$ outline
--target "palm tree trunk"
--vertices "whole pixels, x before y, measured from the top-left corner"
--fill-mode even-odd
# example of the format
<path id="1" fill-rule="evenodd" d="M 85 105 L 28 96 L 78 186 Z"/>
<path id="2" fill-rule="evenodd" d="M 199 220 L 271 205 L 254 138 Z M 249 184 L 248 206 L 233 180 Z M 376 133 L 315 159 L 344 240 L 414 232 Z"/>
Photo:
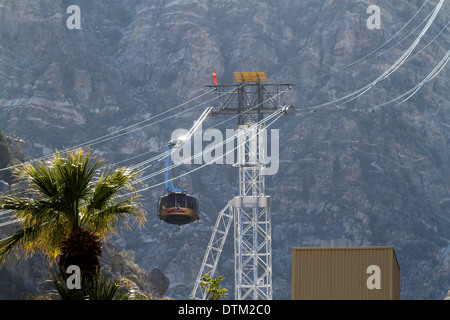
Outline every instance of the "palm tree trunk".
<path id="1" fill-rule="evenodd" d="M 61 245 L 61 252 L 58 263 L 59 270 L 61 275 L 66 275 L 67 269 L 70 265 L 75 265 L 79 267 L 81 271 L 81 282 L 87 281 L 91 282 L 98 277 L 100 266 L 99 260 L 102 252 L 101 242 L 100 238 L 89 229 L 79 228 L 81 229 L 74 230 L 64 239 Z"/>

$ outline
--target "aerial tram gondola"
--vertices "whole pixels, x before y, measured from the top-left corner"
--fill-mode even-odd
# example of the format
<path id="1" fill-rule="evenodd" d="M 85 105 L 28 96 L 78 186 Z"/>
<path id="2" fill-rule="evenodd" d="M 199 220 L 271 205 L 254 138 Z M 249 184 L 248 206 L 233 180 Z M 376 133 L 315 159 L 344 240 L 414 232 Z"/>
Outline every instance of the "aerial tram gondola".
<path id="1" fill-rule="evenodd" d="M 195 197 L 187 194 L 184 190 L 175 187 L 172 182 L 173 176 L 171 168 L 172 164 L 171 156 L 173 148 L 176 144 L 170 141 L 169 146 L 169 155 L 167 159 L 165 179 L 165 184 L 168 194 L 162 197 L 159 202 L 159 213 L 158 215 L 161 220 L 167 223 L 181 226 L 199 220 L 199 213 L 197 201 Z"/>
<path id="2" fill-rule="evenodd" d="M 199 210 L 197 201 L 195 197 L 191 195 L 188 195 L 186 191 L 175 187 L 173 184 L 173 175 L 172 154 L 175 148 L 180 148 L 192 135 L 195 131 L 211 112 L 212 108 L 207 108 L 185 137 L 175 142 L 171 141 L 169 144 L 169 153 L 166 164 L 165 184 L 168 194 L 160 198 L 158 210 L 158 216 L 160 220 L 170 224 L 179 225 L 179 226 L 195 222 L 199 220 Z"/>

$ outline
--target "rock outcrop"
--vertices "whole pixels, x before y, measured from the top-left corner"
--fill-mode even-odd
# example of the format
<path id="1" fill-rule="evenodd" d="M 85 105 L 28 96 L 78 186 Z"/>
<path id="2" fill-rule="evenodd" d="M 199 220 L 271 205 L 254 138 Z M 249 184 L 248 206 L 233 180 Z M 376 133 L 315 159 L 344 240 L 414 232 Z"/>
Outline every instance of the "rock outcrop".
<path id="1" fill-rule="evenodd" d="M 43 256 L 36 255 L 26 259 L 13 253 L 7 259 L 5 263 L 0 270 L 0 299 L 5 300 L 30 299 L 46 294 L 50 287 L 47 283 L 50 278 L 50 270 L 54 268 Z M 155 268 L 151 271 L 147 271 L 131 261 L 126 260 L 120 254 L 116 246 L 107 242 L 103 244 L 103 251 L 100 263 L 102 270 L 106 270 L 112 275 L 118 277 L 124 277 L 132 282 L 134 290 L 142 291 L 145 295 L 155 299 L 163 297 L 167 290 L 169 285 L 169 280 L 159 269 Z"/>

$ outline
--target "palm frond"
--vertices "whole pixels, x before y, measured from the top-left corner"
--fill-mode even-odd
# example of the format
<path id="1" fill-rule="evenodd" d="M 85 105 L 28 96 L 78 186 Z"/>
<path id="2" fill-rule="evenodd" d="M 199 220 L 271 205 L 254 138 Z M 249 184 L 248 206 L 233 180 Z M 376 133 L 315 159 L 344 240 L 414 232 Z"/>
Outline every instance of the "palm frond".
<path id="1" fill-rule="evenodd" d="M 106 235 L 112 232 L 116 229 L 116 221 L 125 221 L 130 217 L 134 217 L 141 227 L 146 221 L 145 214 L 136 201 L 138 196 L 126 198 L 125 200 L 120 200 L 120 192 L 123 190 L 133 190 L 132 182 L 137 176 L 137 172 L 124 168 L 119 169 L 102 174 L 96 185 L 96 187 L 86 207 L 82 222 L 83 226 L 87 224 L 94 229 L 97 233 Z"/>
<path id="2" fill-rule="evenodd" d="M 101 210 L 91 211 L 90 214 L 85 215 L 85 224 L 87 224 L 98 234 L 106 236 L 115 231 L 117 226 L 117 221 L 127 221 L 130 217 L 134 217 L 134 220 L 142 227 L 146 221 L 145 212 L 134 203 L 134 198 L 130 198 L 114 204 L 110 204 L 106 206 Z M 129 224 L 125 224 L 125 227 L 129 227 Z"/>
<path id="3" fill-rule="evenodd" d="M 115 196 L 117 196 L 118 192 L 123 189 L 130 189 L 131 187 L 130 183 L 136 175 L 136 173 L 125 168 L 119 168 L 114 171 L 110 170 L 108 173 L 103 173 L 99 179 L 96 183 L 95 190 L 90 198 L 90 202 L 87 206 L 87 214 L 93 210 L 97 209 L 101 209 Z"/>
<path id="4" fill-rule="evenodd" d="M 138 173 L 127 168 L 111 169 L 107 171 L 101 171 L 102 160 L 96 157 L 89 151 L 81 149 L 75 151 L 62 154 L 57 151 L 49 162 L 33 162 L 17 168 L 14 172 L 18 181 L 18 186 L 24 188 L 25 194 L 19 193 L 7 195 L 0 198 L 0 206 L 4 209 L 15 210 L 14 217 L 21 219 L 22 229 L 13 234 L 9 237 L 0 241 L 0 257 L 7 255 L 15 245 L 20 247 L 30 254 L 36 251 L 46 252 L 48 257 L 55 259 L 60 251 L 60 246 L 64 238 L 74 230 L 85 228 L 90 228 L 99 236 L 107 235 L 116 230 L 118 221 L 124 221 L 129 217 L 134 217 L 142 226 L 146 220 L 144 211 L 140 207 L 137 201 L 137 197 L 120 198 L 122 190 L 133 190 L 133 183 Z"/>
<path id="5" fill-rule="evenodd" d="M 21 229 L 17 231 L 10 236 L 0 242 L 0 257 L 5 259 L 14 247 L 18 247 L 21 252 L 28 256 L 32 255 L 36 252 L 44 252 L 50 259 L 55 259 L 57 255 L 59 242 L 61 241 L 62 237 L 66 230 L 65 226 L 66 222 L 64 218 L 57 209 L 60 204 L 45 200 L 38 200 L 16 195 L 9 195 L 2 198 L 0 201 L 2 208 L 14 210 L 13 218 L 20 220 Z"/>
<path id="6" fill-rule="evenodd" d="M 31 254 L 36 247 L 33 245 L 37 243 L 38 238 L 41 233 L 39 226 L 30 227 L 21 229 L 15 232 L 6 238 L 0 240 L 0 259 L 3 264 L 7 257 L 14 248 L 20 249 L 26 254 Z"/>
<path id="7" fill-rule="evenodd" d="M 94 158 L 90 152 L 85 152 L 81 149 L 75 152 L 69 153 L 68 152 L 66 157 L 62 157 L 58 152 L 53 159 L 54 169 L 58 180 L 60 180 L 61 189 L 62 193 L 67 200 L 72 201 L 83 198 L 89 190 L 91 181 L 92 181 L 101 162 L 98 158 Z"/>
<path id="8" fill-rule="evenodd" d="M 94 282 L 90 283 L 86 283 L 86 292 L 90 300 L 129 300 L 131 293 L 126 286 L 124 286 L 122 282 L 120 277 L 113 277 L 102 271 L 100 275 Z"/>
<path id="9" fill-rule="evenodd" d="M 19 182 L 24 182 L 28 184 L 28 191 L 31 193 L 37 194 L 41 196 L 45 196 L 49 198 L 55 197 L 58 191 L 55 176 L 51 166 L 40 161 L 39 162 L 24 164 L 14 170 L 14 174 Z"/>
<path id="10" fill-rule="evenodd" d="M 66 273 L 59 273 L 55 271 L 50 270 L 51 284 L 56 291 L 59 296 L 62 300 L 86 300 L 87 298 L 85 292 L 81 289 L 68 289 L 67 282 L 68 278 Z"/>
<path id="11" fill-rule="evenodd" d="M 127 300 L 131 298 L 132 293 L 126 284 L 122 280 L 120 277 L 113 277 L 102 270 L 98 278 L 91 282 L 84 281 L 82 284 L 81 289 L 69 289 L 67 285 L 67 275 L 62 275 L 55 272 L 51 272 L 51 284 L 62 300 Z"/>

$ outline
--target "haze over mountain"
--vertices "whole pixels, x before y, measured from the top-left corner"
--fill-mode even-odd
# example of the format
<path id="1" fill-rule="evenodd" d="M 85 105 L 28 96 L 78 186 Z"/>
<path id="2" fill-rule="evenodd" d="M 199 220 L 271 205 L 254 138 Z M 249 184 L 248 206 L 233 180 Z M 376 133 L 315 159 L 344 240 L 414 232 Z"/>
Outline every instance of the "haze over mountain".
<path id="1" fill-rule="evenodd" d="M 273 271 L 274 299 L 290 299 L 291 248 L 317 246 L 394 246 L 401 269 L 401 299 L 443 299 L 450 288 L 450 189 L 449 185 L 450 71 L 449 65 L 406 102 L 376 107 L 405 93 L 423 80 L 449 51 L 450 35 L 448 28 L 450 5 L 447 1 L 409 59 L 391 75 L 354 100 L 325 106 L 320 105 L 347 95 L 365 86 L 389 69 L 413 43 L 423 29 L 438 1 L 400 1 L 310 0 L 294 1 L 194 0 L 178 1 L 0 0 L 0 129 L 6 134 L 22 138 L 24 158 L 38 157 L 102 137 L 166 111 L 205 92 L 215 72 L 221 84 L 234 84 L 233 71 L 265 71 L 271 83 L 294 83 L 293 91 L 284 98 L 297 109 L 296 115 L 281 118 L 272 128 L 280 130 L 280 163 L 277 175 L 266 176 L 266 193 L 272 197 Z M 180 228 L 159 222 L 156 211 L 159 197 L 165 193 L 163 185 L 143 193 L 149 216 L 146 229 L 126 231 L 111 240 L 120 249 L 135 250 L 135 263 L 148 271 L 158 267 L 170 280 L 167 296 L 183 299 L 189 298 L 218 213 L 238 191 L 238 171 L 230 165 L 209 165 L 175 182 L 199 199 L 201 214 L 200 222 Z M 112 163 L 145 154 L 123 164 L 132 165 L 164 151 L 173 131 L 180 128 L 189 128 L 208 104 L 182 112 L 213 97 L 212 93 L 162 117 L 176 116 L 110 140 L 92 145 L 93 149 Z M 230 234 L 219 263 L 218 274 L 225 275 L 225 286 L 233 294 L 234 278 L 233 240 Z M 16 282 L 24 281 L 30 289 L 38 280 L 39 261 L 33 258 L 27 270 L 32 274 L 13 274 Z M 381 29 L 369 29 L 367 7 L 374 3 L 381 8 Z M 71 4 L 80 7 L 81 29 L 69 29 L 66 23 L 71 14 L 66 11 Z M 227 119 L 214 117 L 205 122 L 204 129 Z M 220 127 L 222 131 L 235 128 L 237 121 L 231 120 Z M 179 174 L 199 166 L 194 164 L 176 168 Z M 164 181 L 161 175 L 145 182 L 150 186 Z M 157 162 L 147 173 L 163 168 L 164 162 Z"/>

